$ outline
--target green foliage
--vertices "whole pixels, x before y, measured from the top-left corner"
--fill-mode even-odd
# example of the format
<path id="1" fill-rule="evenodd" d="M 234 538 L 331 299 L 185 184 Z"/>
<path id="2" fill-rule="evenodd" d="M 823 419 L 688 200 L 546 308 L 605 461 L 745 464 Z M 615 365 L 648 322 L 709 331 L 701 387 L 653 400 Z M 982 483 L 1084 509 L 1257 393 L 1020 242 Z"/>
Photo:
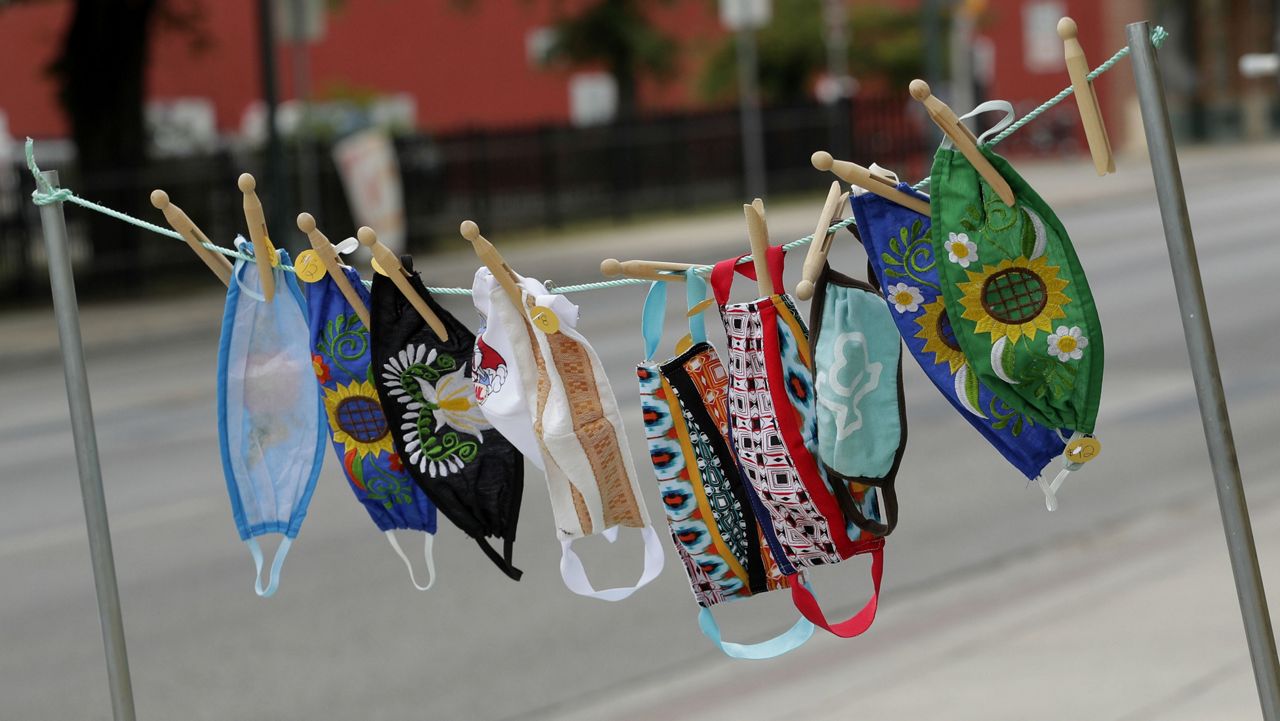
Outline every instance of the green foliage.
<path id="1" fill-rule="evenodd" d="M 809 97 L 813 79 L 826 68 L 824 24 L 820 5 L 812 0 L 774 0 L 772 23 L 757 33 L 760 92 L 764 101 L 778 103 L 794 102 Z M 924 51 L 921 37 L 919 11 L 873 5 L 851 8 L 849 23 L 849 65 L 851 74 L 861 82 L 881 81 L 893 86 L 904 86 L 913 78 L 922 75 Z M 705 99 L 718 100 L 736 97 L 736 37 L 730 35 L 712 52 L 704 66 L 698 85 L 699 92 Z"/>

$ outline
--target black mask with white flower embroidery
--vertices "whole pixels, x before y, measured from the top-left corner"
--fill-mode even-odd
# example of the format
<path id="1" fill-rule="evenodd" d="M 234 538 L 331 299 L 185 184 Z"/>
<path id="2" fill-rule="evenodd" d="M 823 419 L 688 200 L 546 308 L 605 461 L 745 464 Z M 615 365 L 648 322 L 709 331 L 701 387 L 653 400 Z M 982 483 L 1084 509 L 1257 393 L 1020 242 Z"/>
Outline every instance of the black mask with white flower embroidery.
<path id="1" fill-rule="evenodd" d="M 512 565 L 512 553 L 523 490 L 523 458 L 512 444 L 487 423 L 476 402 L 472 373 L 474 334 L 436 302 L 413 269 L 410 257 L 401 258 L 412 285 L 447 329 L 448 340 L 441 341 L 389 278 L 374 274 L 370 312 L 372 352 L 376 385 L 398 452 L 408 473 L 448 519 L 477 541 L 484 553 L 512 579 L 518 580 L 523 573 Z M 502 538 L 503 550 L 500 555 L 485 538 Z"/>

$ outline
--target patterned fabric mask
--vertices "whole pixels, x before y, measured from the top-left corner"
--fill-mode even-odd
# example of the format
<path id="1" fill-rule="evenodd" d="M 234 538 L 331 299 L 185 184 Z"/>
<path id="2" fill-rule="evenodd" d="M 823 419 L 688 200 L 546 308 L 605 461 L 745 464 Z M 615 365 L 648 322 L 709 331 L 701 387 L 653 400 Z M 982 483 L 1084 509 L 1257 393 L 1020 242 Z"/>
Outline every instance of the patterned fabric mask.
<path id="1" fill-rule="evenodd" d="M 746 645 L 724 642 L 710 607 L 790 585 L 793 577 L 783 575 L 774 561 L 756 520 L 730 448 L 727 399 L 728 377 L 714 349 L 707 343 L 700 313 L 690 317 L 691 347 L 662 365 L 651 360 L 661 341 L 667 283 L 653 283 L 643 309 L 642 331 L 646 347 L 646 359 L 637 366 L 646 437 L 674 545 L 682 561 L 700 610 L 699 623 L 702 631 L 730 657 L 755 659 L 772 658 L 799 647 L 812 636 L 813 624 L 802 617 L 789 631 L 767 641 Z M 690 309 L 705 297 L 705 280 L 691 271 L 686 274 Z"/>
<path id="2" fill-rule="evenodd" d="M 867 253 L 870 268 L 883 293 L 905 345 L 938 390 L 997 451 L 1030 480 L 1037 479 L 1047 464 L 1062 453 L 1065 443 L 1055 429 L 1040 424 L 1008 404 L 977 379 L 955 337 L 951 319 L 941 295 L 941 282 L 931 239 L 931 218 L 870 193 L 854 194 L 849 200 L 859 229 L 858 236 Z M 899 183 L 898 190 L 925 199 L 905 183 Z"/>
<path id="3" fill-rule="evenodd" d="M 477 541 L 484 554 L 515 581 L 523 574 L 510 563 L 523 491 L 523 459 L 517 450 L 486 421 L 476 402 L 471 370 L 475 341 L 474 335 L 436 302 L 412 268 L 412 258 L 403 255 L 402 262 L 412 286 L 446 327 L 448 339 L 442 342 L 389 278 L 376 274 L 373 280 L 371 314 L 373 354 L 377 390 L 390 425 L 395 447 L 417 485 L 454 524 Z M 504 541 L 501 555 L 484 539 L 491 536 Z"/>
<path id="4" fill-rule="evenodd" d="M 811 308 L 813 334 L 811 340 L 814 368 L 819 455 L 829 479 L 840 480 L 832 488 L 846 515 L 860 528 L 880 536 L 888 535 L 897 523 L 897 500 L 894 483 L 906 443 L 906 420 L 902 385 L 901 340 L 883 299 L 874 287 L 836 272 L 826 265 L 818 281 Z M 884 503 L 884 513 L 876 506 L 878 499 Z"/>
<path id="5" fill-rule="evenodd" d="M 473 299 L 486 324 L 477 342 L 477 356 L 483 360 L 475 375 L 476 392 L 486 419 L 523 451 L 530 446 L 537 455 L 525 454 L 545 471 L 554 516 L 562 548 L 561 575 L 568 589 L 580 595 L 610 601 L 622 600 L 657 577 L 665 561 L 659 538 L 651 526 L 627 446 L 620 415 L 607 377 L 594 351 L 575 329 L 579 310 L 563 296 L 550 294 L 542 284 L 530 278 L 519 278 L 524 308 L 516 308 L 486 268 L 476 275 Z M 599 533 L 612 543 L 617 537 L 619 525 L 640 528 L 644 542 L 644 570 L 634 586 L 597 590 L 591 586 L 582 563 L 570 545 L 578 538 Z M 559 332 L 549 333 L 529 322 L 525 308 L 538 307 L 555 316 Z"/>
<path id="6" fill-rule="evenodd" d="M 826 621 L 807 583 L 791 583 L 793 602 L 806 618 L 818 626 L 845 637 L 862 634 L 874 619 L 882 571 L 883 539 L 861 529 L 843 516 L 835 492 L 816 458 L 818 426 L 806 329 L 790 297 L 782 293 L 783 249 L 773 245 L 767 258 L 775 293 L 750 303 L 728 304 L 729 291 L 735 272 L 753 278 L 755 274 L 752 264 L 737 265 L 737 258 L 718 262 L 711 275 L 711 283 L 729 341 L 729 402 L 732 441 L 757 517 L 783 574 L 796 574 L 800 568 L 831 564 L 858 554 L 872 553 L 872 578 L 876 590 L 867 605 L 850 620 L 832 625 Z"/>
<path id="7" fill-rule="evenodd" d="M 979 379 L 1012 407 L 1048 427 L 1073 433 L 1065 454 L 1066 472 L 1077 468 L 1098 450 L 1097 441 L 1078 442 L 1093 433 L 1099 405 L 1103 371 L 1102 329 L 1085 274 L 1064 227 L 1049 207 L 1005 160 L 986 148 L 981 150 L 1015 191 L 1015 206 L 1005 206 L 962 154 L 944 144 L 936 154 L 931 175 L 933 247 L 939 266 L 943 297 L 952 320 L 955 338 Z M 1065 476 L 1065 470 L 1045 492 L 1051 509 L 1054 504 L 1053 493 Z M 1004 108 L 1005 104 L 987 104 L 974 112 Z M 1089 455 L 1079 454 L 1087 446 Z"/>
<path id="8" fill-rule="evenodd" d="M 277 291 L 271 303 L 265 302 L 257 269 L 245 273 L 248 263 L 242 258 L 235 263 L 232 281 L 228 287 L 219 347 L 217 403 L 221 458 L 235 522 L 241 540 L 247 543 L 255 563 L 255 592 L 267 598 L 278 589 L 281 567 L 305 517 L 323 461 L 324 421 L 308 358 L 309 341 L 303 298 L 292 273 L 274 270 Z M 256 537 L 272 533 L 283 534 L 270 569 L 268 585 L 264 588 L 260 578 L 264 558 Z M 252 255 L 253 245 L 237 237 L 239 252 Z M 279 250 L 281 265 L 290 263 L 287 253 Z"/>
<path id="9" fill-rule="evenodd" d="M 437 527 L 436 508 L 408 474 L 393 445 L 392 433 L 374 384 L 370 350 L 369 333 L 332 279 L 327 274 L 306 287 L 309 308 L 314 371 L 321 386 L 333 445 L 353 492 L 409 570 L 411 581 L 418 590 L 429 590 L 435 579 L 432 543 Z M 423 531 L 428 583 L 424 586 L 417 584 L 412 565 L 392 532 L 397 529 Z M 368 290 L 354 269 L 343 266 L 343 271 L 366 307 L 371 306 Z"/>

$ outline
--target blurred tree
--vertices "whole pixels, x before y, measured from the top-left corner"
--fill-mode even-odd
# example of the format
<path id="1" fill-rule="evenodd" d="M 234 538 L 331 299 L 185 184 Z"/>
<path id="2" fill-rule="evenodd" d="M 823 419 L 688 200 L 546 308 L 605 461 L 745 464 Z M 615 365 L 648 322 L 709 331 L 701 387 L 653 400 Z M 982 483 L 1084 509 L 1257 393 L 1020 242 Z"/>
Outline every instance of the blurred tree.
<path id="1" fill-rule="evenodd" d="M 675 71 L 680 47 L 675 40 L 653 23 L 646 10 L 657 4 L 670 5 L 679 0 L 662 0 L 646 2 L 639 0 L 597 0 L 576 4 L 572 12 L 565 11 L 562 0 L 549 0 L 557 19 L 552 27 L 552 39 L 543 61 L 547 67 L 602 67 L 615 79 L 618 95 L 617 120 L 633 118 L 638 109 L 638 91 L 641 78 L 648 77 L 660 80 L 669 79 Z M 475 5 L 479 0 L 453 0 L 454 5 L 465 10 Z"/>
<path id="2" fill-rule="evenodd" d="M 813 0 L 774 0 L 773 21 L 758 34 L 760 90 L 763 101 L 775 103 L 797 102 L 811 96 L 814 78 L 826 68 L 823 19 Z M 922 76 L 924 57 L 919 10 L 876 5 L 859 5 L 851 10 L 849 17 L 849 55 L 850 71 L 863 87 L 881 84 L 893 87 L 904 87 L 913 78 Z M 706 61 L 698 84 L 701 95 L 710 100 L 722 100 L 736 95 L 736 38 L 728 35 Z"/>
<path id="3" fill-rule="evenodd" d="M 194 49 L 201 47 L 206 39 L 201 32 L 202 0 L 76 0 L 59 52 L 48 69 L 58 83 L 58 98 L 66 116 L 77 151 L 81 194 L 115 208 L 135 214 L 142 208 L 146 194 L 139 183 L 147 159 L 148 140 L 144 113 L 146 68 L 150 54 L 150 40 L 157 24 L 187 33 Z M 138 234 L 117 221 L 95 214 L 86 214 L 90 238 L 98 260 L 118 260 L 133 249 Z M 14 2 L 0 3 L 0 9 Z"/>

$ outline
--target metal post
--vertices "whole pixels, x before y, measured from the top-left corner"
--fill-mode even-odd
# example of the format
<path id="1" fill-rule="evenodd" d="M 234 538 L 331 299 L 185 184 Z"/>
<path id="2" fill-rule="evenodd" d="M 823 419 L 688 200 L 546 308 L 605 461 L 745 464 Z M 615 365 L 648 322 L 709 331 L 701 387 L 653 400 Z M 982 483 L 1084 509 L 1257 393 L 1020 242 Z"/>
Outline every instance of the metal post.
<path id="1" fill-rule="evenodd" d="M 60 342 L 84 510 L 88 534 L 89 550 L 105 650 L 114 721 L 132 721 L 136 718 L 112 548 L 80 330 L 78 305 L 67 240 L 63 203 L 57 202 L 40 207 L 41 223 L 46 246 L 51 289 Z M 58 171 L 47 171 L 40 174 L 52 189 L 59 186 Z"/>
<path id="2" fill-rule="evenodd" d="M 296 234 L 286 232 L 286 222 L 282 213 L 292 205 L 289 198 L 284 149 L 277 126 L 278 92 L 277 82 L 275 32 L 273 28 L 272 0 L 258 0 L 258 11 L 262 90 L 266 113 L 267 144 L 264 182 L 259 185 L 259 194 L 265 188 L 269 201 L 266 205 L 266 217 L 269 235 L 276 239 L 276 244 L 285 244 L 287 238 L 295 238 Z"/>
<path id="3" fill-rule="evenodd" d="M 1268 721 L 1280 720 L 1280 666 L 1263 586 L 1223 388 L 1194 243 L 1161 75 L 1147 21 L 1127 25 L 1127 34 L 1155 184 L 1190 361 L 1242 617 L 1264 718 Z"/>
<path id="4" fill-rule="evenodd" d="M 746 194 L 748 198 L 764 197 L 766 188 L 763 128 L 757 85 L 757 54 L 755 28 L 744 26 L 737 31 L 737 57 L 741 128 L 744 164 L 744 177 Z"/>

